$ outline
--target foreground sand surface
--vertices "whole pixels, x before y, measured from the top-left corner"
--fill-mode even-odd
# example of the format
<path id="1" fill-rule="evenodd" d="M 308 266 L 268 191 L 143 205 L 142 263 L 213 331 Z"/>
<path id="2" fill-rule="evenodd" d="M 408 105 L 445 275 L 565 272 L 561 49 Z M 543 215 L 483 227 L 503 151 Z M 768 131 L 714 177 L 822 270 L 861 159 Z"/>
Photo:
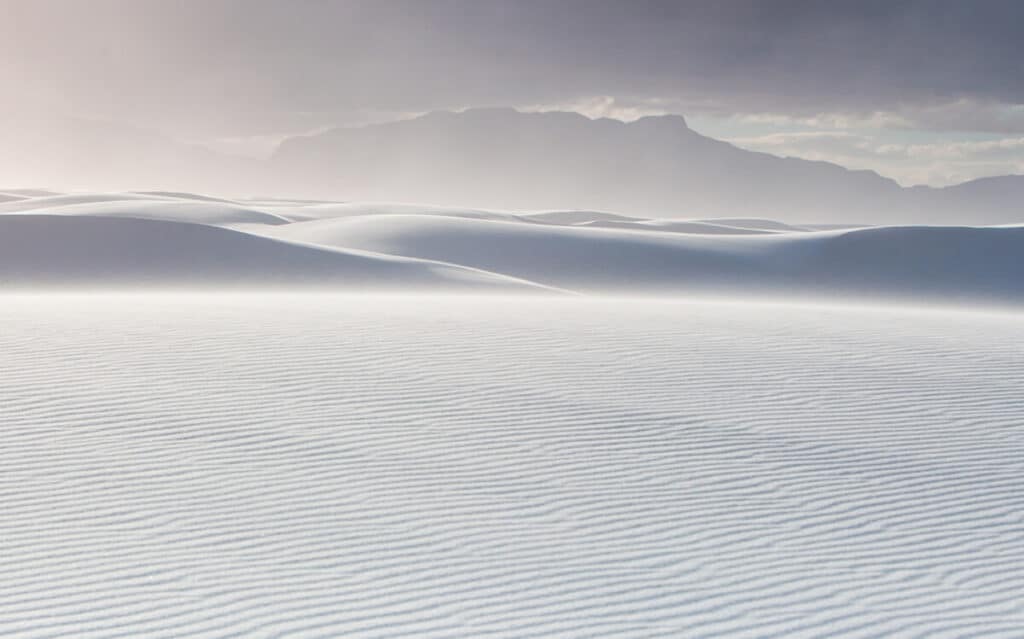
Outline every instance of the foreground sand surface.
<path id="1" fill-rule="evenodd" d="M 367 297 L 330 295 L 59 295 L 2 297 L 0 340 L 0 637 L 923 637 L 1024 636 L 1024 325 L 1019 315 L 868 308 L 597 299 Z"/>

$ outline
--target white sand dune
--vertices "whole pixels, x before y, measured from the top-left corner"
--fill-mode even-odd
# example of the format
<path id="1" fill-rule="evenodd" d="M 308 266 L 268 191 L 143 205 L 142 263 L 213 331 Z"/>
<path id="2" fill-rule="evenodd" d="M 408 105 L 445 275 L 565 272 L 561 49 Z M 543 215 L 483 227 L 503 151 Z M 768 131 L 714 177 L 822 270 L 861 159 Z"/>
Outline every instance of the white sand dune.
<path id="1" fill-rule="evenodd" d="M 410 258 L 378 255 L 359 251 L 345 251 L 280 241 L 208 225 L 133 218 L 19 214 L 0 216 L 0 282 L 5 288 L 89 286 L 93 288 L 166 286 L 193 287 L 245 286 L 250 287 L 301 286 L 356 288 L 466 288 L 543 291 L 541 287 L 510 278 L 463 267 Z"/>
<path id="2" fill-rule="evenodd" d="M 588 291 L 702 291 L 751 294 L 897 296 L 903 299 L 978 300 L 1018 303 L 1024 300 L 1024 228 L 883 227 L 845 231 L 776 233 L 761 235 L 684 234 L 659 232 L 570 226 L 545 226 L 433 216 L 392 215 L 385 217 L 357 217 L 310 222 L 270 228 L 266 233 L 307 242 L 447 261 L 569 289 Z"/>
<path id="3" fill-rule="evenodd" d="M 629 230 L 656 230 L 672 232 L 704 234 L 754 234 L 766 232 L 804 230 L 797 227 L 769 220 L 749 219 L 729 219 L 687 220 L 635 218 L 606 212 L 576 210 L 572 211 L 558 211 L 535 213 L 524 216 L 528 220 L 563 225 L 602 228 L 615 228 Z"/>
<path id="4" fill-rule="evenodd" d="M 514 214 L 476 209 L 460 208 L 418 204 L 382 202 L 349 202 L 335 203 L 324 203 L 304 204 L 264 207 L 292 221 L 309 221 L 314 220 L 369 216 L 396 215 L 437 215 L 449 217 L 514 221 L 522 218 Z"/>
<path id="5" fill-rule="evenodd" d="M 136 193 L 143 196 L 167 198 L 181 200 L 190 200 L 208 202 L 217 202 L 229 204 L 240 204 L 240 202 L 234 200 L 187 192 L 163 191 L 137 191 Z"/>
<path id="6" fill-rule="evenodd" d="M 0 203 L 0 227 L 10 230 L 5 245 L 14 246 L 1 261 L 0 280 L 9 285 L 26 284 L 34 272 L 83 271 L 90 283 L 103 284 L 101 275 L 135 271 L 134 261 L 150 253 L 150 244 L 160 242 L 155 226 L 136 238 L 137 224 L 120 232 L 106 219 L 123 218 L 215 227 L 226 233 L 204 232 L 174 227 L 176 266 L 160 277 L 140 266 L 145 275 L 167 283 L 180 274 L 195 282 L 207 267 L 214 281 L 232 269 L 249 281 L 329 283 L 343 281 L 319 266 L 325 253 L 361 251 L 377 254 L 359 258 L 379 265 L 389 260 L 406 265 L 380 281 L 395 282 L 409 271 L 411 287 L 424 288 L 453 278 L 507 285 L 514 279 L 582 293 L 642 293 L 874 298 L 953 303 L 1021 304 L 1024 298 L 1024 229 L 1019 224 L 996 227 L 865 227 L 822 230 L 752 218 L 685 220 L 638 219 L 601 211 L 510 212 L 404 203 L 267 200 L 233 200 L 179 192 L 89 193 L 54 195 L 46 192 L 8 191 L 21 199 Z M 98 245 L 90 231 L 77 239 L 74 224 L 36 221 L 14 230 L 12 218 L 18 216 L 79 217 L 82 229 L 103 227 L 104 240 Z M 248 242 L 244 261 L 222 250 L 213 235 L 235 244 Z M 80 258 L 73 269 L 61 267 L 61 252 L 72 249 Z M 320 256 L 293 261 L 279 256 L 283 240 L 289 253 Z M 257 253 L 265 248 L 273 252 L 262 265 Z M 248 241 L 250 235 L 274 239 L 275 243 Z M 375 277 L 351 276 L 369 286 Z M 33 242 L 42 242 L 46 250 L 33 250 Z M 119 262 L 105 254 L 128 256 Z M 59 235 L 46 239 L 47 227 Z M 93 244 L 79 246 L 88 237 Z"/>
<path id="7" fill-rule="evenodd" d="M 639 637 L 816 638 L 1022 637 L 1024 558 L 1024 326 L 1016 315 L 557 298 L 403 299 L 314 295 L 6 296 L 0 305 L 0 422 L 3 426 L 0 537 L 0 637 L 225 637 Z"/>
<path id="8" fill-rule="evenodd" d="M 652 220 L 618 221 L 612 220 L 596 220 L 573 225 L 578 227 L 595 228 L 603 228 L 642 231 L 657 231 L 679 233 L 715 235 L 754 235 L 771 233 L 775 231 L 737 227 L 698 221 Z"/>
<path id="9" fill-rule="evenodd" d="M 533 213 L 528 216 L 531 220 L 563 225 L 591 224 L 597 222 L 610 222 L 633 223 L 643 220 L 636 218 L 607 212 L 580 210 L 567 210 L 563 211 L 549 211 Z"/>
<path id="10" fill-rule="evenodd" d="M 756 218 L 712 218 L 699 221 L 707 223 L 735 228 L 753 230 L 790 232 L 811 230 L 809 228 L 766 219 Z"/>
<path id="11" fill-rule="evenodd" d="M 61 195 L 30 198 L 0 204 L 0 215 L 21 213 L 27 214 L 67 215 L 110 217 L 128 217 L 218 225 L 237 224 L 285 224 L 292 220 L 229 200 L 183 193 L 153 192 L 139 193 L 96 193 Z"/>
<path id="12" fill-rule="evenodd" d="M 211 201 L 187 200 L 182 199 L 165 201 L 161 200 L 155 201 L 145 200 L 141 203 L 133 199 L 125 199 L 97 202 L 86 202 L 41 208 L 35 207 L 24 210 L 21 214 L 36 214 L 43 213 L 50 215 L 105 217 L 124 217 L 215 225 L 260 224 L 288 224 L 290 219 L 263 211 L 234 204 Z"/>
<path id="13" fill-rule="evenodd" d="M 171 198 L 150 194 L 124 192 L 110 193 L 94 193 L 52 194 L 43 192 L 40 196 L 24 197 L 16 201 L 6 202 L 0 205 L 0 214 L 24 212 L 32 212 L 41 213 L 52 209 L 71 205 L 94 204 L 101 204 L 125 201 L 131 201 L 139 205 L 140 211 L 150 202 L 164 202 Z"/>

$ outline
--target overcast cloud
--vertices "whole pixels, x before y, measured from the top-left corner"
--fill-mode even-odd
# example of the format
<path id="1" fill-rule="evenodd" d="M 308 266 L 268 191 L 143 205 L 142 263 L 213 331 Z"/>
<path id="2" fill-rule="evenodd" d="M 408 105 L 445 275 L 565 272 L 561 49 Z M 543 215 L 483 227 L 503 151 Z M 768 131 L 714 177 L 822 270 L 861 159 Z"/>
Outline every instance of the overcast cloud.
<path id="1" fill-rule="evenodd" d="M 183 139 L 247 148 L 282 135 L 336 125 L 375 121 L 433 110 L 488 105 L 569 109 L 627 119 L 650 113 L 672 112 L 731 121 L 754 117 L 777 128 L 772 133 L 795 133 L 793 122 L 828 134 L 852 128 L 875 130 L 869 148 L 887 145 L 886 129 L 915 129 L 950 134 L 949 143 L 961 142 L 959 132 L 1017 139 L 1024 131 L 1024 43 L 1019 30 L 1024 20 L 1024 2 L 989 0 L 971 2 L 939 0 L 821 2 L 817 1 L 482 0 L 1 0 L 5 16 L 0 23 L 0 84 L 5 90 L 4 112 L 52 113 L 127 123 Z M 828 158 L 828 136 L 795 138 L 800 144 L 761 143 L 785 152 L 813 152 Z M 908 157 L 890 166 L 910 172 L 914 160 Z"/>

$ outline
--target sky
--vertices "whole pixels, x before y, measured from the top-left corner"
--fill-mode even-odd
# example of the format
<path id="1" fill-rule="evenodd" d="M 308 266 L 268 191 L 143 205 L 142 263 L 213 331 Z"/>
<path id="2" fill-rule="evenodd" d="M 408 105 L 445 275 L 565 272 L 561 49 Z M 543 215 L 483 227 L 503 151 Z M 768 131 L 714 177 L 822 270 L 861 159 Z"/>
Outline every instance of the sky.
<path id="1" fill-rule="evenodd" d="M 945 185 L 987 175 L 1024 173 L 1024 42 L 1024 2 L 995 0 L 817 1 L 775 0 L 708 0 L 703 2 L 647 0 L 0 0 L 0 86 L 4 92 L 0 114 L 8 124 L 71 118 L 108 122 L 239 155 L 265 155 L 284 137 L 331 128 L 407 117 L 434 110 L 507 105 L 525 110 L 572 110 L 591 116 L 629 120 L 650 114 L 682 114 L 695 130 L 752 149 L 873 169 L 904 184 Z"/>

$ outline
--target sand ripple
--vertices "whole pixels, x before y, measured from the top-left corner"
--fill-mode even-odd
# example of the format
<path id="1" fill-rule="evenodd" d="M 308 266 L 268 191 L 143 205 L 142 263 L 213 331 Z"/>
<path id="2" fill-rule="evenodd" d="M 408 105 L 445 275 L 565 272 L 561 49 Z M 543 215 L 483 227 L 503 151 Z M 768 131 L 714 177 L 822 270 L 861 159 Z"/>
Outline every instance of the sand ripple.
<path id="1" fill-rule="evenodd" d="M 0 637 L 1022 637 L 1024 626 L 1024 329 L 1019 316 L 755 305 L 567 299 L 405 300 L 335 296 L 6 296 L 0 306 L 0 504 Z"/>

